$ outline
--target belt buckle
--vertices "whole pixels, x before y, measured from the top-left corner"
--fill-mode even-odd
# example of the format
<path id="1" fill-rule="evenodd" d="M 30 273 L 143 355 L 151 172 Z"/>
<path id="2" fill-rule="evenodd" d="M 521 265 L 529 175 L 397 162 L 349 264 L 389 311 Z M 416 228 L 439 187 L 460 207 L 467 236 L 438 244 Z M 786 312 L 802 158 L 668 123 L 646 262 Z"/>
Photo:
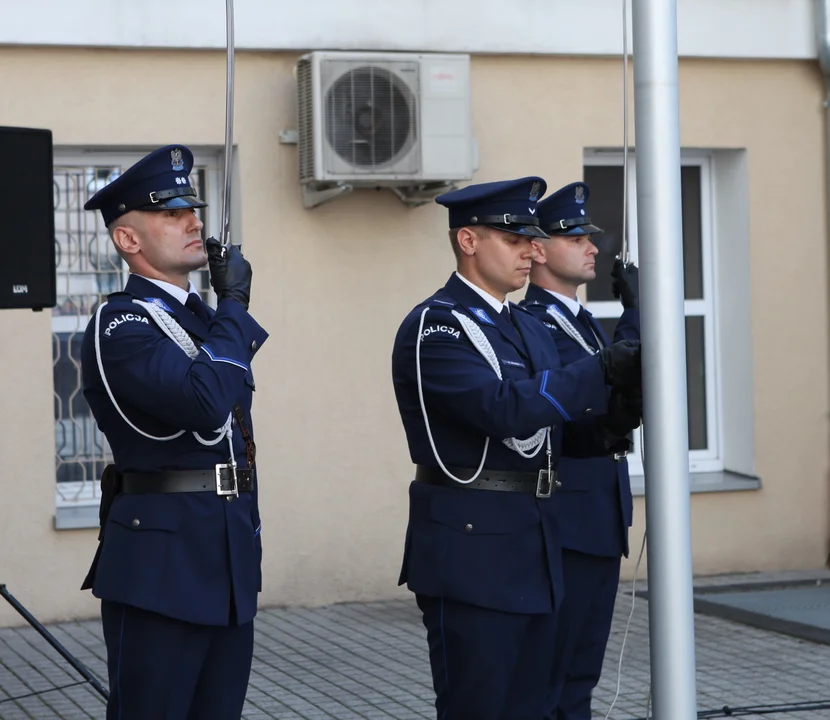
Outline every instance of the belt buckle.
<path id="1" fill-rule="evenodd" d="M 614 453 L 613 458 L 616 462 L 619 462 L 626 459 L 628 454 L 628 451 L 621 451 L 623 452 L 618 452 Z"/>
<path id="2" fill-rule="evenodd" d="M 546 469 L 540 469 L 538 474 L 536 492 L 535 494 L 537 498 L 550 498 L 551 495 L 556 484 L 556 471 L 552 472 Z"/>
<path id="3" fill-rule="evenodd" d="M 236 463 L 224 463 L 215 465 L 215 474 L 216 494 L 220 496 L 239 496 L 238 486 L 237 467 Z M 230 476 L 233 482 L 231 489 L 227 490 L 223 488 L 223 471 L 230 469 Z"/>

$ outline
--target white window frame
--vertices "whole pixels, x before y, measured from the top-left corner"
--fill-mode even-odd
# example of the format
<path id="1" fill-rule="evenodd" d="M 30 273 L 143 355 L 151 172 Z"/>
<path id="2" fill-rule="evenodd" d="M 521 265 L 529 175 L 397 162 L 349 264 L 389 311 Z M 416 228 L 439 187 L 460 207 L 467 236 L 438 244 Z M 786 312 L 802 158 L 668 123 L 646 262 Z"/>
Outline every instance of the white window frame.
<path id="1" fill-rule="evenodd" d="M 723 408 L 721 386 L 721 374 L 717 341 L 719 336 L 718 301 L 717 291 L 718 265 L 715 249 L 715 202 L 712 155 L 704 151 L 682 151 L 681 165 L 700 167 L 701 227 L 701 264 L 703 275 L 703 299 L 684 300 L 684 317 L 703 317 L 707 444 L 706 450 L 689 450 L 689 473 L 710 473 L 724 470 Z M 630 151 L 628 167 L 627 214 L 630 259 L 639 265 L 637 223 L 636 178 L 636 154 Z M 589 151 L 584 154 L 583 162 L 585 166 L 623 166 L 623 152 Z M 596 318 L 618 318 L 623 311 L 618 301 L 592 301 L 588 299 L 585 305 Z M 628 458 L 630 473 L 636 476 L 644 475 L 642 459 L 642 431 L 634 433 L 634 447 Z"/>
<path id="2" fill-rule="evenodd" d="M 56 509 L 55 528 L 98 527 L 99 490 L 97 479 L 90 481 L 61 482 L 59 491 L 55 477 L 56 488 L 55 497 Z M 124 171 L 153 149 L 126 149 L 119 151 L 102 151 L 55 147 L 53 166 L 121 167 Z M 204 215 L 207 232 L 220 227 L 222 174 L 222 158 L 218 150 L 194 150 L 194 168 L 205 168 L 207 190 L 204 199 L 209 203 Z M 83 333 L 91 316 L 77 315 L 73 316 L 52 316 L 51 321 L 51 333 Z M 106 233 L 100 214 L 89 212 L 89 224 L 95 223 L 99 232 Z M 215 306 L 215 296 L 212 289 L 208 287 L 209 302 Z M 126 283 L 129 272 L 125 265 L 123 271 L 123 282 Z M 60 297 L 61 286 L 57 290 Z"/>

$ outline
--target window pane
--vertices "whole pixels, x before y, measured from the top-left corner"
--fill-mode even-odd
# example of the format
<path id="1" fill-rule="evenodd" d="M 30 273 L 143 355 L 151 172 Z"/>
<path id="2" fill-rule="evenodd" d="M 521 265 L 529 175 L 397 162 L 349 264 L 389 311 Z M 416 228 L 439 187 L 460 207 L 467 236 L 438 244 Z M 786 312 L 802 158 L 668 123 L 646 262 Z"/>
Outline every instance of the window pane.
<path id="1" fill-rule="evenodd" d="M 621 251 L 622 239 L 623 169 L 621 165 L 584 167 L 584 180 L 590 188 L 590 196 L 588 202 L 588 213 L 593 223 L 604 230 L 603 234 L 595 237 L 599 250 L 596 260 L 596 268 L 597 278 L 586 285 L 587 297 L 589 301 L 614 301 L 611 289 L 610 273 L 616 256 Z"/>
<path id="2" fill-rule="evenodd" d="M 53 364 L 56 464 L 57 482 L 92 482 L 99 478 L 109 458 L 109 449 L 92 416 L 88 406 L 81 392 L 81 376 L 80 357 L 83 331 L 66 333 L 60 332 L 53 334 Z"/>
<path id="3" fill-rule="evenodd" d="M 708 446 L 707 434 L 708 430 L 707 419 L 704 331 L 704 319 L 701 315 L 685 318 L 687 377 L 689 444 L 691 450 L 705 450 Z M 612 342 L 618 318 L 596 318 Z"/>
<path id="4" fill-rule="evenodd" d="M 690 450 L 702 450 L 707 448 L 707 419 L 705 358 L 704 335 L 704 318 L 699 316 L 685 318 L 687 378 L 689 444 Z"/>
<path id="5" fill-rule="evenodd" d="M 701 196 L 701 166 L 683 166 L 681 170 L 682 218 L 684 261 L 684 275 L 685 299 L 703 299 Z"/>
<path id="6" fill-rule="evenodd" d="M 618 322 L 618 318 L 594 318 L 601 326 L 605 332 L 608 338 L 613 342 L 614 334 L 615 329 Z"/>
<path id="7" fill-rule="evenodd" d="M 587 284 L 587 296 L 590 301 L 607 301 L 614 300 L 608 279 L 615 257 L 621 251 L 622 236 L 623 168 L 619 165 L 607 166 L 584 166 L 584 180 L 590 186 L 589 213 L 594 223 L 605 231 L 598 239 L 599 252 L 596 265 L 597 279 Z M 685 299 L 703 299 L 701 193 L 701 169 L 699 165 L 681 167 L 682 221 L 684 256 Z"/>
<path id="8" fill-rule="evenodd" d="M 210 296 L 209 271 L 207 267 L 203 269 L 191 272 L 190 279 L 197 288 L 204 301 L 210 304 Z M 191 184 L 197 192 L 198 196 L 204 200 L 206 197 L 207 185 L 207 181 L 205 168 L 195 167 L 192 171 L 190 177 Z M 196 213 L 203 222 L 202 239 L 206 239 L 209 222 L 207 215 L 206 208 L 199 208 Z M 219 234 L 215 235 L 218 239 Z"/>
<path id="9" fill-rule="evenodd" d="M 81 483 L 89 490 L 88 497 L 94 497 L 98 478 L 110 457 L 110 451 L 91 414 L 82 393 L 80 358 L 81 343 L 87 323 L 106 294 L 119 290 L 123 286 L 124 264 L 114 249 L 105 229 L 95 213 L 83 211 L 82 206 L 91 195 L 120 175 L 120 167 L 116 165 L 58 166 L 54 168 L 56 271 L 58 290 L 58 304 L 52 311 L 54 404 L 57 490 L 62 500 L 71 501 L 79 490 L 71 490 L 68 495 L 61 486 L 67 483 Z"/>
<path id="10" fill-rule="evenodd" d="M 685 318 L 687 377 L 689 444 L 690 450 L 704 450 L 708 448 L 707 431 L 707 417 L 704 332 L 704 319 L 701 315 Z M 618 318 L 596 318 L 612 342 Z"/>

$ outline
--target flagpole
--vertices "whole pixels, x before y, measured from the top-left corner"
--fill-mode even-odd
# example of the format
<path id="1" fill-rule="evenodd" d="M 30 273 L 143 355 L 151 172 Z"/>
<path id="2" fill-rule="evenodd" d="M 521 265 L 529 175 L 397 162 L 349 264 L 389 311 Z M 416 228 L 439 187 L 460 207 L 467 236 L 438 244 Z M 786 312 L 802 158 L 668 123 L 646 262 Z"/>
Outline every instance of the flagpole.
<path id="1" fill-rule="evenodd" d="M 684 290 L 680 172 L 677 29 L 677 0 L 633 0 L 633 24 L 636 170 L 639 256 L 641 276 L 644 406 L 644 434 L 651 672 L 654 720 L 696 720 L 696 701 L 686 376 Z"/>

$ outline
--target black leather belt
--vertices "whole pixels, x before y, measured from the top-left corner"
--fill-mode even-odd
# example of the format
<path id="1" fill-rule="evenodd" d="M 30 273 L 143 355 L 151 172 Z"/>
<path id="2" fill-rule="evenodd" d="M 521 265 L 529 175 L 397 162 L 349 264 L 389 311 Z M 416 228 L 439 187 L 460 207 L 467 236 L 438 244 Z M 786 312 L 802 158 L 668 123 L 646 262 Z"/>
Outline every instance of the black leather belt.
<path id="1" fill-rule="evenodd" d="M 245 492 L 252 492 L 254 487 L 253 471 L 249 468 L 236 468 L 234 481 L 234 470 L 229 464 L 220 464 L 212 468 L 197 470 L 165 471 L 146 473 L 128 472 L 123 474 L 121 492 L 128 493 L 162 493 L 211 492 L 223 496 L 230 496 Z"/>
<path id="2" fill-rule="evenodd" d="M 467 483 L 460 483 L 449 477 L 438 467 L 416 465 L 415 481 L 425 484 L 456 488 L 528 493 L 545 499 L 562 484 L 557 480 L 555 470 L 552 478 L 548 476 L 548 471 L 528 472 L 502 471 L 484 469 L 474 481 Z M 448 471 L 457 477 L 463 479 L 473 477 L 476 473 L 476 469 L 448 467 Z"/>

